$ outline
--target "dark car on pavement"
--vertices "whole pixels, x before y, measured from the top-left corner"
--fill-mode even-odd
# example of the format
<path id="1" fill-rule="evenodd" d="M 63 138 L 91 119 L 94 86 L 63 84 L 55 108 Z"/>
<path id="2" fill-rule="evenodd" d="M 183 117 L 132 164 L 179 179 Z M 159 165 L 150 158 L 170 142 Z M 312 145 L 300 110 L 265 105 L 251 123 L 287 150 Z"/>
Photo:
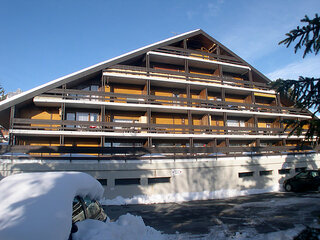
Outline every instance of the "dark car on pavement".
<path id="1" fill-rule="evenodd" d="M 284 181 L 283 185 L 284 189 L 288 192 L 293 191 L 299 192 L 297 191 L 320 191 L 320 171 L 316 170 L 304 170 L 293 177 L 288 179 Z"/>

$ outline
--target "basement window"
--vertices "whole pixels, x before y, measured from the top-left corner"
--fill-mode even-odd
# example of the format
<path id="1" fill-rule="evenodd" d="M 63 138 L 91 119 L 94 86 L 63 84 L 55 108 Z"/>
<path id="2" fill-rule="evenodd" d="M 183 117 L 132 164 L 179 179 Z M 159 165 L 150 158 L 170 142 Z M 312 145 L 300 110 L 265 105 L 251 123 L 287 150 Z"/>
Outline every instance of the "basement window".
<path id="1" fill-rule="evenodd" d="M 254 172 L 240 172 L 242 173 L 238 173 L 239 178 L 250 177 L 252 177 L 254 174 Z"/>
<path id="2" fill-rule="evenodd" d="M 262 176 L 272 175 L 273 171 L 271 170 L 263 170 L 265 171 L 261 171 L 260 170 L 259 175 Z"/>
<path id="3" fill-rule="evenodd" d="M 296 173 L 305 171 L 306 169 L 306 167 L 301 167 L 299 168 L 295 168 L 295 171 Z"/>
<path id="4" fill-rule="evenodd" d="M 124 178 L 122 179 L 115 179 L 115 185 L 140 185 L 140 178 Z"/>
<path id="5" fill-rule="evenodd" d="M 107 179 L 97 179 L 100 183 L 101 185 L 106 186 L 107 186 Z"/>
<path id="6" fill-rule="evenodd" d="M 170 181 L 171 177 L 157 177 L 155 178 L 148 178 L 148 183 L 149 185 L 153 184 L 162 183 L 170 183 Z"/>
<path id="7" fill-rule="evenodd" d="M 292 169 L 288 168 L 290 169 L 279 169 L 278 172 L 280 174 L 290 174 L 290 170 Z"/>

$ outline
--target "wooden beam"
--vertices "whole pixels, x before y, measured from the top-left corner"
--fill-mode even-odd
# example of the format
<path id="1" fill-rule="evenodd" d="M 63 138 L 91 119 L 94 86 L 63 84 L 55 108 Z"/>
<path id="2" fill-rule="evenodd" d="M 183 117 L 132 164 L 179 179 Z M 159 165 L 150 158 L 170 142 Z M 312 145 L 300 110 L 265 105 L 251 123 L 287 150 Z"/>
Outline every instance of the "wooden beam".
<path id="1" fill-rule="evenodd" d="M 15 120 L 15 106 L 12 106 L 10 109 L 10 118 L 9 127 L 9 131 L 13 129 Z M 15 139 L 14 135 L 11 133 L 9 133 L 9 145 L 14 145 L 15 143 L 14 139 Z"/>

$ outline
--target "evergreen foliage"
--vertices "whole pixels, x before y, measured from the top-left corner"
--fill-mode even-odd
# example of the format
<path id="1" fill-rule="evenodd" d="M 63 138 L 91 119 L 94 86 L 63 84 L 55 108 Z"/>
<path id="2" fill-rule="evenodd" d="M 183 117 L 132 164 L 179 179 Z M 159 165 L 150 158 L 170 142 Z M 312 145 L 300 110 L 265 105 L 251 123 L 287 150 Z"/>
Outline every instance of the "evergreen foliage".
<path id="1" fill-rule="evenodd" d="M 303 19 L 299 20 L 303 23 L 307 23 L 307 25 L 302 27 L 298 26 L 297 27 L 297 28 L 292 30 L 288 33 L 286 34 L 287 38 L 278 43 L 280 44 L 284 44 L 288 47 L 297 39 L 299 39 L 298 43 L 296 44 L 294 48 L 296 53 L 300 48 L 305 47 L 303 58 L 309 53 L 312 53 L 312 51 L 317 55 L 320 49 L 320 37 L 319 33 L 320 29 L 320 18 L 317 13 L 316 15 L 315 13 L 315 18 L 311 19 L 306 15 Z"/>
<path id="2" fill-rule="evenodd" d="M 290 129 L 290 135 L 294 134 L 301 135 L 305 129 L 306 131 L 305 136 L 307 140 L 315 138 L 318 143 L 320 140 L 320 121 L 315 115 L 320 112 L 320 78 L 308 77 L 304 77 L 300 76 L 298 80 L 287 80 L 279 79 L 272 83 L 272 87 L 278 91 L 282 97 L 286 98 L 293 103 L 294 106 L 303 109 L 311 110 L 313 112 L 312 119 L 304 120 L 286 120 L 282 121 L 287 125 L 285 130 Z M 295 40 L 299 39 L 294 48 L 296 53 L 299 49 L 304 48 L 304 53 L 303 58 L 308 54 L 313 52 L 316 56 L 320 49 L 320 17 L 315 13 L 315 18 L 311 19 L 306 15 L 300 22 L 305 23 L 308 25 L 300 27 L 300 26 L 286 34 L 287 38 L 278 43 L 281 44 L 285 44 L 288 48 Z"/>
<path id="3" fill-rule="evenodd" d="M 4 88 L 0 85 L 0 101 L 2 101 L 6 99 L 7 95 L 6 96 Z"/>

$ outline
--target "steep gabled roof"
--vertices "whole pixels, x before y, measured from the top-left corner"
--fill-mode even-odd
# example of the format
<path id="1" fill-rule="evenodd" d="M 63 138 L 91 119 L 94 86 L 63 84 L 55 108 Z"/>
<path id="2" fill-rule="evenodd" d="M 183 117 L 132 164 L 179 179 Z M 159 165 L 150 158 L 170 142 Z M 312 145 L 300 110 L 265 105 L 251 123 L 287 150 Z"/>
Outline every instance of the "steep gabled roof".
<path id="1" fill-rule="evenodd" d="M 76 80 L 93 74 L 113 65 L 118 64 L 129 59 L 140 55 L 149 51 L 157 49 L 157 48 L 172 44 L 179 41 L 198 35 L 202 35 L 204 36 L 224 49 L 224 50 L 232 55 L 242 62 L 246 64 L 252 68 L 254 72 L 255 72 L 267 81 L 271 81 L 269 79 L 238 56 L 226 47 L 216 40 L 200 29 L 199 29 L 181 34 L 155 43 L 138 49 L 119 56 L 97 64 L 81 70 L 59 78 L 24 92 L 13 97 L 0 102 L 0 113 L 5 110 L 9 109 L 10 107 L 28 100 L 47 91 Z"/>

